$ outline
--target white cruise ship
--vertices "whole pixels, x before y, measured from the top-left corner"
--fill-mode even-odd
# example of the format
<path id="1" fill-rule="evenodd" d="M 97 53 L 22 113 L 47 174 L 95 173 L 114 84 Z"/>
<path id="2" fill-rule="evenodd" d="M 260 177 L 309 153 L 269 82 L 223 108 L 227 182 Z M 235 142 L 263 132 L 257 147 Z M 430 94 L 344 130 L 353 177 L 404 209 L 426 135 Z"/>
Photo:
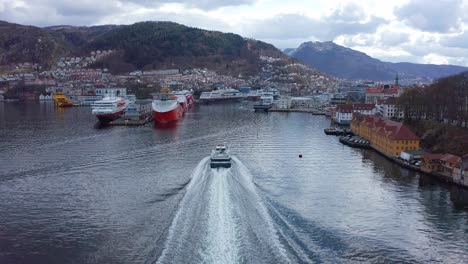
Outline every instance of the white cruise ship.
<path id="1" fill-rule="evenodd" d="M 92 104 L 92 114 L 96 116 L 101 122 L 108 122 L 117 119 L 124 114 L 126 108 L 129 102 L 120 97 L 110 95 L 103 98 L 102 100 L 96 101 Z"/>
<path id="2" fill-rule="evenodd" d="M 200 102 L 212 102 L 219 101 L 238 100 L 244 98 L 244 97 L 239 90 L 229 88 L 227 89 L 220 89 L 207 92 L 202 92 L 199 98 Z"/>

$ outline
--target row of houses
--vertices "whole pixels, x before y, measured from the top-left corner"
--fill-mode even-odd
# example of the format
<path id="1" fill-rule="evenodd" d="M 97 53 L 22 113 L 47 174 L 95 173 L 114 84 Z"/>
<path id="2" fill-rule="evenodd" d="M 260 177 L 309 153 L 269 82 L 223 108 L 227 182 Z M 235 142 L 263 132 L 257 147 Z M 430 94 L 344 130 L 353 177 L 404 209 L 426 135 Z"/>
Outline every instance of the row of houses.
<path id="1" fill-rule="evenodd" d="M 373 115 L 376 113 L 376 109 L 375 104 L 362 104 L 357 103 L 353 104 L 350 104 L 338 105 L 334 113 L 334 120 L 339 124 L 345 125 L 349 125 L 350 124 L 353 117 L 353 113 L 361 114 L 366 115 Z"/>
<path id="2" fill-rule="evenodd" d="M 468 186 L 468 153 L 461 157 L 449 153 L 443 154 L 426 154 L 420 150 L 420 138 L 416 135 L 402 123 L 382 118 L 378 116 L 355 113 L 351 123 L 351 129 L 353 133 L 369 141 L 374 149 L 392 158 L 400 158 L 408 162 L 414 159 L 419 160 L 420 168 L 423 172 L 447 178 L 456 183 L 461 185 Z M 408 156 L 407 160 L 404 156 Z"/>
<path id="3" fill-rule="evenodd" d="M 334 112 L 334 118 L 335 122 L 339 124 L 346 125 L 350 124 L 353 117 L 353 113 L 356 113 L 366 115 L 377 115 L 382 117 L 386 119 L 403 119 L 404 115 L 403 111 L 399 109 L 395 97 L 391 97 L 386 99 L 379 99 L 376 104 L 363 104 L 359 103 L 338 105 Z"/>
<path id="4" fill-rule="evenodd" d="M 454 182 L 461 185 L 468 186 L 468 154 L 466 154 L 461 157 L 451 154 L 448 153 L 444 154 L 427 154 L 421 156 L 421 170 L 427 173 L 440 174 L 451 179 Z"/>
<path id="5" fill-rule="evenodd" d="M 279 109 L 316 109 L 323 106 L 323 104 L 318 97 L 293 97 L 285 96 L 275 101 L 275 107 Z"/>

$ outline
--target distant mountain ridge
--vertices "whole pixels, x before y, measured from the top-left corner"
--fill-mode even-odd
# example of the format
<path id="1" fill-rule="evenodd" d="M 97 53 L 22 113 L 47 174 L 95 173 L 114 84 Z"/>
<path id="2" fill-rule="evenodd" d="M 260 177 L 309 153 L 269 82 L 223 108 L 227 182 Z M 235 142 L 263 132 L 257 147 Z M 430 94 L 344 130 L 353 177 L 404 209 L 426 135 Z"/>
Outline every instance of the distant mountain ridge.
<path id="1" fill-rule="evenodd" d="M 138 69 L 142 70 L 168 68 L 181 68 L 200 67 L 215 70 L 221 73 L 233 75 L 254 75 L 261 71 L 260 55 L 283 58 L 286 62 L 294 60 L 270 44 L 251 39 L 247 39 L 235 34 L 198 29 L 171 22 L 141 22 L 130 25 L 106 25 L 89 27 L 62 25 L 41 28 L 16 24 L 0 21 L 0 65 L 6 65 L 12 63 L 29 62 L 36 63 L 47 68 L 54 65 L 59 57 L 72 56 L 87 56 L 92 50 L 115 50 L 112 54 L 96 64 L 95 67 L 104 67 L 115 73 L 127 72 Z"/>
<path id="2" fill-rule="evenodd" d="M 434 79 L 456 74 L 468 70 L 468 67 L 449 65 L 420 64 L 403 62 L 399 63 L 384 62 L 371 57 L 364 53 L 335 44 L 334 42 L 329 41 L 327 42 L 308 42 L 302 43 L 297 49 L 289 49 L 283 50 L 286 54 L 302 62 L 323 72 L 342 79 L 353 80 L 362 80 L 385 81 L 393 80 L 398 73 L 400 79 L 410 79 L 425 78 Z"/>

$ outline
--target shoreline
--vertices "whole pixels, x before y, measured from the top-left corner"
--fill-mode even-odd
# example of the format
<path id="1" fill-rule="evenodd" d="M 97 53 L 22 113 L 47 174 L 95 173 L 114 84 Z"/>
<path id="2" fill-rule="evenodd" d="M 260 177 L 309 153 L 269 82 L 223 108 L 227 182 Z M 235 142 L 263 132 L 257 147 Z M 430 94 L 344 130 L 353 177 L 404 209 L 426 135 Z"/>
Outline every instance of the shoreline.
<path id="1" fill-rule="evenodd" d="M 268 109 L 268 112 L 297 112 L 306 113 L 310 113 L 314 115 L 326 115 L 326 113 L 321 111 L 319 111 L 312 109 L 285 109 L 275 108 L 272 108 Z"/>
<path id="2" fill-rule="evenodd" d="M 405 162 L 404 161 L 394 157 L 386 154 L 376 148 L 372 145 L 371 144 L 369 149 L 374 151 L 380 155 L 395 163 L 404 168 L 423 174 L 427 176 L 430 176 L 442 181 L 456 185 L 463 188 L 468 189 L 468 186 L 460 183 L 453 180 L 453 177 L 449 176 L 436 172 L 427 172 L 423 171 L 420 167 L 409 164 Z M 354 148 L 358 148 L 348 145 L 346 145 Z M 341 143 L 345 146 L 346 144 Z"/>

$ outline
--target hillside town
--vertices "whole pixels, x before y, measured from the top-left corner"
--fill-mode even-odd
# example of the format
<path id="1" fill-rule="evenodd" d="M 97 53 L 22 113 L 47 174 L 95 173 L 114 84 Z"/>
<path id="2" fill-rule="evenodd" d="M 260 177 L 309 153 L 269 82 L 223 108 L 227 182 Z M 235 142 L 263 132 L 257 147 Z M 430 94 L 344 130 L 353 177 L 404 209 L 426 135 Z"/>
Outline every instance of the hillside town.
<path id="1" fill-rule="evenodd" d="M 112 54 L 113 50 L 97 50 L 91 52 L 89 56 L 79 57 L 64 57 L 60 58 L 53 69 L 42 71 L 40 65 L 29 62 L 12 64 L 2 68 L 4 73 L 0 72 L 0 100 L 38 100 L 41 95 L 44 97 L 58 90 L 62 91 L 79 105 L 83 102 L 77 99 L 86 96 L 96 96 L 96 88 L 135 87 L 145 89 L 151 92 L 158 92 L 158 87 L 169 86 L 192 90 L 196 93 L 221 87 L 239 88 L 249 86 L 259 89 L 269 87 L 277 88 L 285 93 L 309 94 L 335 89 L 339 83 L 331 77 L 326 76 L 300 63 L 286 63 L 283 59 L 264 56 L 260 57 L 262 64 L 260 75 L 246 77 L 223 75 L 207 69 L 184 69 L 139 70 L 121 74 L 111 74 L 107 68 L 91 68 L 92 64 Z M 143 94 L 149 98 L 150 93 Z"/>

